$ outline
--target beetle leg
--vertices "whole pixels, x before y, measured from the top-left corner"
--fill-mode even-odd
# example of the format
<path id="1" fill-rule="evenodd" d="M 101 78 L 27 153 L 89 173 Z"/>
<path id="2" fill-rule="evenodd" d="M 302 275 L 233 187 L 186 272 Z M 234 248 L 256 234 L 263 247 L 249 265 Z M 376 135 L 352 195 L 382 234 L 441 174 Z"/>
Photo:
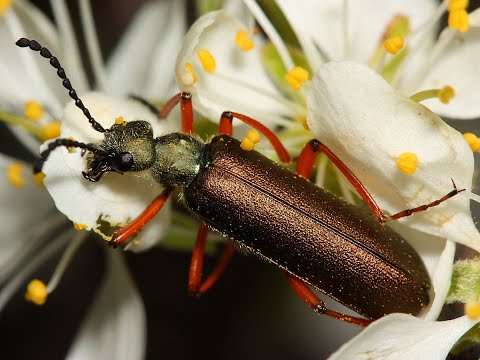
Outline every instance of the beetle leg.
<path id="1" fill-rule="evenodd" d="M 141 214 L 130 223 L 124 227 L 116 231 L 113 235 L 109 245 L 115 248 L 129 240 L 129 238 L 142 228 L 145 225 L 158 213 L 165 203 L 173 189 L 171 188 L 166 188 L 160 195 L 155 198 Z"/>
<path id="2" fill-rule="evenodd" d="M 291 162 L 291 158 L 288 152 L 276 135 L 267 127 L 262 124 L 256 120 L 245 115 L 233 112 L 227 111 L 222 113 L 220 121 L 219 132 L 223 134 L 232 135 L 232 122 L 234 117 L 240 120 L 249 125 L 257 130 L 267 138 L 272 145 L 280 159 L 283 163 L 287 164 Z"/>
<path id="3" fill-rule="evenodd" d="M 395 220 L 400 218 L 409 216 L 416 212 L 424 211 L 432 207 L 436 206 L 461 192 L 465 191 L 467 189 L 460 189 L 459 191 L 453 179 L 451 179 L 454 189 L 447 194 L 441 198 L 430 203 L 416 207 L 411 209 L 407 209 L 399 212 L 393 215 L 387 217 L 385 221 Z"/>
<path id="4" fill-rule="evenodd" d="M 368 326 L 372 321 L 370 320 L 352 316 L 348 315 L 332 310 L 328 309 L 323 301 L 306 285 L 304 281 L 285 271 L 284 272 L 286 277 L 289 284 L 299 297 L 310 307 L 317 313 L 326 315 L 339 320 L 348 322 L 356 325 L 363 326 Z"/>
<path id="5" fill-rule="evenodd" d="M 321 152 L 325 153 L 332 162 L 342 173 L 354 187 L 381 224 L 384 225 L 387 221 L 394 220 L 414 214 L 412 213 L 423 211 L 435 206 L 465 190 L 465 189 L 458 190 L 453 180 L 452 181 L 454 189 L 443 197 L 428 204 L 419 206 L 412 209 L 404 210 L 396 214 L 389 216 L 380 208 L 372 196 L 360 181 L 346 165 L 326 146 L 314 138 L 308 142 L 303 149 L 297 162 L 297 174 L 309 179 L 317 154 Z"/>
<path id="6" fill-rule="evenodd" d="M 213 272 L 208 276 L 206 280 L 202 282 L 203 263 L 206 240 L 208 233 L 208 228 L 206 224 L 202 223 L 199 228 L 195 245 L 192 255 L 189 272 L 188 289 L 189 294 L 198 296 L 204 293 L 212 287 L 218 280 L 226 268 L 234 252 L 234 248 L 232 244 L 227 244 Z"/>
<path id="7" fill-rule="evenodd" d="M 183 92 L 175 95 L 169 99 L 162 109 L 158 112 L 157 116 L 161 119 L 166 118 L 176 105 L 180 102 L 182 125 L 182 132 L 189 135 L 193 133 L 193 116 L 192 95 L 187 92 Z"/>

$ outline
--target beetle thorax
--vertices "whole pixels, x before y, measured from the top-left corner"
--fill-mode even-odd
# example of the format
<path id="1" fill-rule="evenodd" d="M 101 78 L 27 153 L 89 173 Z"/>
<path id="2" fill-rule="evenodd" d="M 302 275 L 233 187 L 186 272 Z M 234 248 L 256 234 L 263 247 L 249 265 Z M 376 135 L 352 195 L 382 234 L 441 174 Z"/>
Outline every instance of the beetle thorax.
<path id="1" fill-rule="evenodd" d="M 182 187 L 186 187 L 193 181 L 204 164 L 203 155 L 204 144 L 194 137 L 179 133 L 173 133 L 157 138 L 155 147 L 156 155 L 156 159 L 152 168 L 152 174 L 155 180 L 166 186 Z"/>

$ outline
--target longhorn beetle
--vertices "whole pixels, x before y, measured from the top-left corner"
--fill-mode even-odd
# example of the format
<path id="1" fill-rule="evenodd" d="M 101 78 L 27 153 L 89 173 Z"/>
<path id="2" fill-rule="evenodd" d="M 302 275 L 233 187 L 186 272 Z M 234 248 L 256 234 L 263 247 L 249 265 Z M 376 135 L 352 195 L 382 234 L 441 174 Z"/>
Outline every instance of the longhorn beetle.
<path id="1" fill-rule="evenodd" d="M 141 120 L 112 125 L 109 129 L 103 128 L 94 118 L 78 97 L 58 60 L 36 41 L 22 38 L 15 43 L 20 47 L 28 47 L 49 60 L 72 98 L 95 130 L 104 134 L 104 140 L 94 145 L 61 138 L 49 143 L 34 170 L 38 172 L 52 151 L 58 147 L 80 147 L 84 155 L 88 150 L 87 169 L 83 174 L 86 179 L 93 182 L 99 181 L 104 173 L 111 171 L 119 173 L 149 170 L 152 179 L 164 185 L 164 191 L 154 199 L 147 209 L 128 225 L 116 231 L 111 241 L 113 248 L 123 244 L 159 211 L 174 188 L 179 188 L 186 207 L 201 221 L 191 261 L 188 286 L 189 293 L 202 294 L 215 283 L 228 263 L 234 251 L 233 243 L 228 243 L 216 267 L 210 276 L 202 283 L 203 256 L 208 229 L 212 229 L 228 237 L 238 246 L 280 267 L 293 289 L 315 312 L 365 327 L 373 320 L 394 312 L 417 314 L 429 304 L 431 283 L 421 258 L 403 238 L 392 230 L 383 226 L 387 221 L 401 218 L 437 205 L 460 192 L 453 183 L 454 189 L 439 200 L 389 216 L 380 209 L 373 198 L 356 177 L 328 148 L 317 140 L 308 142 L 299 156 L 295 174 L 255 151 L 245 151 L 240 146 L 240 142 L 232 137 L 232 119 L 236 118 L 257 129 L 270 141 L 282 162 L 289 163 L 290 156 L 274 134 L 259 122 L 245 115 L 225 111 L 220 118 L 219 134 L 206 144 L 193 136 L 193 113 L 191 95 L 185 92 L 174 96 L 159 113 L 159 117 L 164 117 L 180 102 L 183 133 L 173 133 L 155 138 L 150 123 Z M 376 217 L 316 186 L 308 181 L 318 152 L 324 152 L 353 185 Z M 363 318 L 346 315 L 328 308 L 309 286 L 321 291 L 359 313 Z"/>

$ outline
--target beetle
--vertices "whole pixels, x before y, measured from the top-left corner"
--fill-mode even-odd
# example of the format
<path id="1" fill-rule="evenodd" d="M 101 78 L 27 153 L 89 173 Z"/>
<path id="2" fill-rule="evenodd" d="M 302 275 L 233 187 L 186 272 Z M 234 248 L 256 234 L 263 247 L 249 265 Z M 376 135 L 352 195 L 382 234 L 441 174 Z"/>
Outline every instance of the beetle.
<path id="1" fill-rule="evenodd" d="M 389 216 L 380 209 L 373 198 L 350 170 L 325 146 L 317 140 L 311 140 L 304 148 L 297 161 L 296 173 L 270 160 L 258 152 L 243 150 L 239 141 L 232 137 L 232 122 L 235 117 L 258 130 L 269 139 L 282 161 L 286 163 L 290 161 L 288 153 L 273 133 L 259 122 L 245 115 L 226 111 L 221 116 L 219 134 L 206 143 L 193 136 L 193 109 L 190 93 L 182 93 L 174 96 L 158 114 L 164 117 L 177 103 L 181 104 L 183 133 L 173 133 L 155 138 L 150 123 L 140 120 L 113 125 L 108 129 L 103 128 L 92 116 L 77 95 L 59 62 L 47 49 L 34 40 L 22 38 L 15 43 L 21 47 L 28 47 L 49 59 L 77 107 L 81 109 L 93 128 L 104 134 L 104 139 L 96 144 L 87 144 L 69 139 L 60 138 L 50 142 L 41 155 L 35 171 L 39 171 L 51 152 L 58 147 L 76 147 L 82 149 L 82 156 L 87 152 L 87 170 L 82 175 L 89 181 L 98 182 L 106 172 L 125 172 L 148 171 L 153 180 L 164 185 L 165 189 L 136 219 L 113 235 L 111 246 L 116 247 L 124 243 L 157 213 L 175 188 L 179 189 L 185 206 L 201 223 L 191 261 L 189 277 L 189 292 L 195 294 L 203 293 L 214 284 L 227 264 L 235 248 L 229 243 L 212 275 L 202 282 L 203 253 L 208 230 L 212 229 L 227 237 L 240 248 L 278 266 L 285 274 L 289 283 L 298 295 L 317 312 L 358 325 L 366 326 L 373 320 L 394 312 L 417 314 L 430 303 L 431 281 L 420 257 L 402 237 L 384 225 L 387 221 L 410 215 L 437 205 L 460 192 L 452 180 L 454 189 L 439 200 Z M 375 216 L 366 210 L 350 204 L 308 181 L 316 155 L 323 151 L 351 182 Z M 354 317 L 329 309 L 309 287 L 319 290 L 365 317 Z"/>

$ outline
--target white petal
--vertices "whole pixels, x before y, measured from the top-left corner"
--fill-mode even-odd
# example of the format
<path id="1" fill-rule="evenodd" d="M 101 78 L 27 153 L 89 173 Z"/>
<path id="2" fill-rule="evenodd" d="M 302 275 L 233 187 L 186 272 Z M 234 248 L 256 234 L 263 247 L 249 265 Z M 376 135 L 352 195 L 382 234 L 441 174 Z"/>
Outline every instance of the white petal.
<path id="1" fill-rule="evenodd" d="M 425 265 L 432 283 L 433 293 L 433 300 L 428 308 L 423 311 L 419 316 L 427 320 L 433 320 L 437 319 L 442 309 L 446 299 L 450 285 L 453 268 L 453 264 L 455 252 L 455 243 L 411 228 L 397 222 L 393 222 L 389 225 L 407 240 L 421 257 Z"/>
<path id="2" fill-rule="evenodd" d="M 158 99 L 166 99 L 174 83 L 175 55 L 178 51 L 186 27 L 184 19 L 184 1 L 153 1 L 147 3 L 141 8 L 124 35 L 120 43 L 109 60 L 107 69 L 108 77 L 107 89 L 110 94 L 135 94 Z M 146 41 L 138 41 L 147 38 L 152 40 Z"/>
<path id="3" fill-rule="evenodd" d="M 442 52 L 438 61 L 431 65 L 427 76 L 421 84 L 417 84 L 416 91 L 430 89 L 441 88 L 446 85 L 452 86 L 455 90 L 456 94 L 449 104 L 442 104 L 438 99 L 432 99 L 424 102 L 425 105 L 435 112 L 441 115 L 456 119 L 472 119 L 480 117 L 480 104 L 478 100 L 478 94 L 480 91 L 480 84 L 478 80 L 480 77 L 480 69 L 478 65 L 478 60 L 480 57 L 480 9 L 479 9 L 470 14 L 471 27 L 467 33 L 463 34 L 455 30 L 445 29 L 440 36 L 439 43 L 445 42 L 445 47 Z"/>
<path id="4" fill-rule="evenodd" d="M 86 171 L 86 161 L 78 148 L 71 154 L 65 147 L 54 150 L 42 169 L 46 175 L 45 183 L 59 210 L 75 223 L 84 224 L 91 228 L 96 228 L 98 218 L 106 219 L 111 224 L 124 225 L 141 213 L 154 198 L 161 193 L 162 189 L 161 185 L 153 181 L 148 171 L 137 173 L 128 173 L 123 175 L 108 173 L 97 183 L 91 183 L 83 178 L 82 171 Z M 111 97 L 98 93 L 91 93 L 82 97 L 83 101 L 97 121 L 106 128 L 110 127 L 118 116 L 123 116 L 125 121 L 144 120 L 151 122 L 156 137 L 168 132 L 179 124 L 170 124 L 165 120 L 160 120 L 141 104 L 132 100 Z M 103 135 L 92 129 L 80 110 L 71 102 L 65 109 L 62 127 L 62 137 L 72 137 L 78 141 L 89 143 L 94 143 L 100 141 Z M 139 235 L 138 239 L 142 244 L 142 248 L 159 240 L 166 230 L 170 214 L 169 206 L 165 206 L 162 210 Z M 154 227 L 148 231 L 149 227 Z"/>
<path id="5" fill-rule="evenodd" d="M 132 359 L 142 359 L 145 353 L 146 339 L 146 319 L 143 304 L 126 266 L 125 262 L 121 253 L 107 250 L 108 256 L 108 263 L 106 276 L 93 303 L 67 356 L 67 360 L 100 359 L 111 360 Z"/>
<path id="6" fill-rule="evenodd" d="M 434 208 L 400 220 L 413 228 L 469 246 L 480 251 L 480 236 L 472 220 L 470 213 L 469 195 L 473 173 L 473 154 L 462 135 L 444 123 L 440 118 L 423 106 L 403 97 L 371 69 L 353 62 L 327 63 L 320 68 L 313 81 L 313 90 L 308 99 L 308 121 L 311 131 L 334 152 L 352 170 L 371 193 L 381 207 L 392 214 L 402 210 L 429 203 L 444 196 L 452 190 L 451 179 L 454 179 L 459 189 L 468 189 Z M 404 152 L 415 152 L 419 159 L 417 170 L 413 175 L 405 175 L 396 166 L 397 157 Z"/>
<path id="7" fill-rule="evenodd" d="M 222 112 L 227 110 L 240 112 L 253 117 L 268 125 L 273 120 L 285 118 L 291 118 L 298 114 L 304 112 L 298 106 L 284 98 L 275 87 L 268 77 L 262 66 L 261 53 L 261 39 L 257 36 L 250 36 L 255 43 L 254 48 L 246 52 L 239 49 L 235 43 L 236 33 L 240 30 L 249 30 L 246 26 L 224 11 L 219 11 L 206 14 L 194 23 L 185 37 L 176 63 L 176 77 L 180 88 L 193 94 L 193 99 L 196 109 L 213 120 L 219 119 Z M 203 68 L 197 57 L 197 50 L 207 49 L 214 57 L 216 61 L 216 68 L 214 73 L 207 73 Z M 191 64 L 198 78 L 197 82 L 193 82 L 192 75 L 184 68 L 187 63 Z"/>
<path id="8" fill-rule="evenodd" d="M 17 188 L 11 185 L 6 176 L 8 166 L 12 164 L 15 160 L 0 154 L 0 192 L 2 195 L 2 201 L 0 205 L 0 219 L 2 219 L 2 234 L 0 237 L 0 279 L 3 279 L 15 265 L 24 259 L 25 255 L 31 254 L 30 250 L 36 247 L 41 239 L 37 236 L 39 232 L 43 232 L 40 228 L 42 224 L 46 224 L 49 229 L 63 222 L 53 217 L 56 211 L 53 203 L 49 195 L 46 190 L 41 188 L 34 183 L 31 173 L 31 167 L 27 164 L 23 164 L 23 177 L 25 181 L 25 185 L 21 188 Z M 37 233 L 33 232 L 34 228 Z"/>
<path id="9" fill-rule="evenodd" d="M 339 359 L 344 360 L 354 359 L 359 360 L 375 359 L 390 360 L 408 360 L 412 359 L 433 360 L 445 359 L 456 341 L 480 320 L 471 320 L 465 316 L 453 320 L 438 322 L 425 321 L 406 314 L 391 314 L 371 324 L 357 336 L 343 346 L 328 359 L 331 360 Z"/>
<path id="10" fill-rule="evenodd" d="M 352 59 L 365 63 L 373 56 L 381 38 L 389 23 L 395 15 L 401 14 L 409 17 L 410 23 L 413 28 L 417 27 L 425 22 L 433 13 L 437 5 L 436 1 L 431 0 L 413 1 L 385 1 L 377 0 L 349 1 L 347 18 L 348 38 L 344 37 L 345 29 L 343 7 L 343 1 L 331 0 L 317 1 L 313 0 L 307 1 L 276 0 L 279 4 L 294 30 L 307 41 L 314 41 L 330 60 Z M 344 44 L 346 38 L 348 43 Z"/>

